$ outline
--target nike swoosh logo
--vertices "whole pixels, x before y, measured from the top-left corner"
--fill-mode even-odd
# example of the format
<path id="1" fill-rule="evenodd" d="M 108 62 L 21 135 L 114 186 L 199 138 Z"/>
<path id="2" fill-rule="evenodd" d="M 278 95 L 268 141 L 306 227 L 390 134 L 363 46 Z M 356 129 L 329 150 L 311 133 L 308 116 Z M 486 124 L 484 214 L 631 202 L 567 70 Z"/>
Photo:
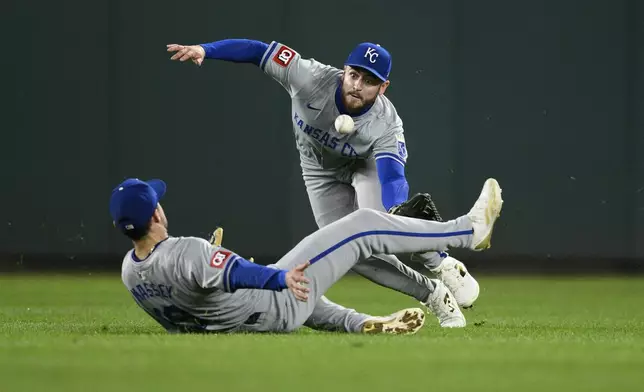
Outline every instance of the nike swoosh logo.
<path id="1" fill-rule="evenodd" d="M 307 109 L 308 108 L 312 110 L 319 111 L 320 111 L 322 110 L 311 106 L 310 103 L 307 103 L 306 107 L 307 105 Z"/>

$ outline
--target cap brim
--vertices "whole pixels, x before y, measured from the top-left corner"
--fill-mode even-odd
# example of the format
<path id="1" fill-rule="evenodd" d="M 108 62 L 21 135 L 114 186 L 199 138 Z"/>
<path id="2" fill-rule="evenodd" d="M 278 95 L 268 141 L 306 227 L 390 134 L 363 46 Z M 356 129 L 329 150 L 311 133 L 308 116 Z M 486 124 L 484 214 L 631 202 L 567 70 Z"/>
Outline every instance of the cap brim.
<path id="1" fill-rule="evenodd" d="M 145 182 L 152 187 L 156 193 L 159 200 L 161 200 L 164 195 L 165 195 L 167 187 L 164 181 L 163 181 L 159 179 L 153 179 Z"/>
<path id="2" fill-rule="evenodd" d="M 385 78 L 373 68 L 359 64 L 351 63 L 347 63 L 344 65 L 348 66 L 352 66 L 351 67 L 364 69 L 370 72 L 379 79 L 384 82 L 388 79 Z"/>

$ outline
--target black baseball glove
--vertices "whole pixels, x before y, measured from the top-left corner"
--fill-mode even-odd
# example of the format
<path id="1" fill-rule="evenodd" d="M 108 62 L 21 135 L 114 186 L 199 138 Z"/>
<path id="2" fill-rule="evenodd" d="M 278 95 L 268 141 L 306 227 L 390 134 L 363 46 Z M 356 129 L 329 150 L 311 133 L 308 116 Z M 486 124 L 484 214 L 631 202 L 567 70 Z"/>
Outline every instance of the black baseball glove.
<path id="1" fill-rule="evenodd" d="M 388 212 L 392 214 L 402 216 L 434 221 L 443 222 L 443 220 L 438 211 L 431 197 L 428 193 L 417 193 L 408 200 L 398 205 L 391 208 Z"/>

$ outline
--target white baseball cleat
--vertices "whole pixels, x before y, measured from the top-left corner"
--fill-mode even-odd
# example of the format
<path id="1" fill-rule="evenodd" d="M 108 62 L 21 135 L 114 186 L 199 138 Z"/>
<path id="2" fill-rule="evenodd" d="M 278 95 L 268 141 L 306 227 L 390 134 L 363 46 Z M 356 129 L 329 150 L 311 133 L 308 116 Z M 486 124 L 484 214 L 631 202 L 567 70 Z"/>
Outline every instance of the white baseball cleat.
<path id="1" fill-rule="evenodd" d="M 429 270 L 441 281 L 442 281 L 453 295 L 458 305 L 464 308 L 470 308 L 477 299 L 479 295 L 480 290 L 478 282 L 472 276 L 468 271 L 464 264 L 451 256 L 447 256 L 437 268 Z"/>
<path id="2" fill-rule="evenodd" d="M 415 334 L 424 325 L 425 315 L 422 309 L 416 308 L 409 308 L 397 312 L 385 317 L 376 317 L 369 319 L 363 324 L 362 331 L 363 333 L 372 334 L 391 334 L 398 335 Z"/>
<path id="3" fill-rule="evenodd" d="M 473 232 L 471 249 L 475 251 L 481 251 L 490 248 L 491 244 L 491 239 L 495 221 L 500 215 L 503 202 L 501 195 L 502 191 L 497 181 L 490 177 L 485 183 L 479 197 L 468 214 L 473 224 Z"/>
<path id="4" fill-rule="evenodd" d="M 431 293 L 426 302 L 423 303 L 429 310 L 433 314 L 438 318 L 441 327 L 448 328 L 460 328 L 466 326 L 466 320 L 457 303 L 453 295 L 450 291 L 441 281 L 433 280 L 436 285 L 435 290 Z"/>

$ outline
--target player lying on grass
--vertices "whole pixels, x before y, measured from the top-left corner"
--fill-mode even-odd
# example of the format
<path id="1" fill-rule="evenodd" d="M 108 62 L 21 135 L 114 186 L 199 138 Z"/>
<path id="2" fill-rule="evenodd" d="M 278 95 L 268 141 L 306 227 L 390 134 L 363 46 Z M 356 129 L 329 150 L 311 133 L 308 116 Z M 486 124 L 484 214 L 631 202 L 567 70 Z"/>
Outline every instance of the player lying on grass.
<path id="1" fill-rule="evenodd" d="M 369 208 L 393 213 L 397 206 L 408 199 L 409 188 L 405 175 L 405 167 L 408 156 L 402 121 L 393 104 L 384 94 L 390 83 L 391 55 L 384 47 L 369 43 L 360 43 L 349 55 L 342 70 L 319 62 L 311 58 L 304 58 L 295 50 L 277 42 L 268 43 L 246 39 L 227 39 L 200 45 L 168 45 L 167 50 L 173 53 L 172 60 L 191 61 L 200 65 L 207 59 L 253 64 L 282 85 L 291 97 L 292 105 L 290 114 L 304 181 L 317 225 L 321 228 L 360 208 Z M 374 255 L 353 267 L 354 271 L 376 283 L 403 293 L 422 301 L 434 287 L 425 276 L 408 267 L 420 262 L 450 289 L 460 306 L 470 307 L 479 296 L 479 286 L 462 262 L 448 255 L 445 248 L 433 252 L 399 255 Z M 335 122 L 341 116 L 350 124 L 346 129 Z"/>
<path id="2" fill-rule="evenodd" d="M 128 179 L 113 189 L 110 200 L 110 212 L 115 226 L 133 241 L 133 248 L 125 255 L 122 266 L 122 280 L 138 305 L 170 332 L 288 332 L 296 330 L 314 318 L 324 302 L 325 292 L 357 263 L 376 253 L 423 252 L 449 247 L 466 248 L 478 251 L 489 248 L 493 227 L 502 207 L 501 189 L 495 180 L 488 179 L 474 205 L 468 214 L 447 222 L 438 222 L 397 216 L 370 209 L 360 209 L 306 237 L 276 263 L 269 266 L 263 266 L 252 263 L 230 250 L 214 246 L 204 239 L 195 237 L 172 237 L 167 234 L 168 221 L 159 201 L 165 194 L 166 184 L 160 180 L 145 182 L 135 179 Z M 423 323 L 422 311 L 411 310 L 389 322 L 358 313 L 347 330 L 367 332 L 371 328 L 376 331 L 397 333 L 398 329 L 414 333 Z M 463 327 L 465 319 L 449 290 L 443 284 L 438 286 L 424 302 L 444 327 Z"/>

